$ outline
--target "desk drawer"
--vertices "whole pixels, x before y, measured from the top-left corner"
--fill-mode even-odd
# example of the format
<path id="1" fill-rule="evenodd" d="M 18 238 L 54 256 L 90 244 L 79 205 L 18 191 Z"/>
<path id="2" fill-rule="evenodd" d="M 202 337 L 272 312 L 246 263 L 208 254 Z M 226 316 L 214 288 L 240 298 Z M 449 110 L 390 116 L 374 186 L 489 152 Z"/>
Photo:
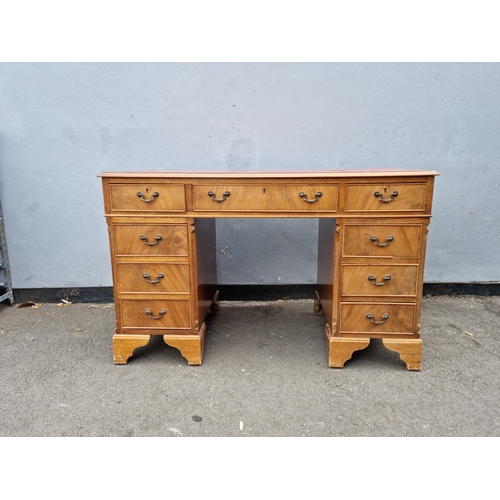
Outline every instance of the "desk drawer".
<path id="1" fill-rule="evenodd" d="M 187 224 L 145 224 L 147 223 L 135 224 L 117 223 L 113 224 L 116 249 L 116 256 L 188 256 L 188 249 Z"/>
<path id="2" fill-rule="evenodd" d="M 122 328 L 167 329 L 190 329 L 190 303 L 189 299 L 183 300 L 162 300 L 158 299 L 152 300 L 148 299 L 142 300 L 126 300 L 120 300 L 121 318 Z"/>
<path id="3" fill-rule="evenodd" d="M 116 267 L 117 271 L 117 286 L 119 293 L 172 293 L 187 294 L 190 292 L 189 287 L 189 263 L 164 263 L 117 263 Z"/>
<path id="4" fill-rule="evenodd" d="M 142 212 L 157 211 L 182 212 L 186 210 L 184 185 L 152 183 L 122 184 L 117 183 L 109 185 L 111 205 L 111 209 L 112 213 L 121 212 Z"/>
<path id="5" fill-rule="evenodd" d="M 193 185 L 193 211 L 219 211 L 262 212 L 285 211 L 289 212 L 300 211 L 328 211 L 333 212 L 337 211 L 338 195 L 338 186 L 331 184 L 324 185 L 318 184 L 261 184 L 257 185 L 253 184 L 242 185 L 227 184 L 223 185 Z"/>
<path id="6" fill-rule="evenodd" d="M 409 335 L 414 333 L 414 328 L 416 308 L 415 304 L 367 303 L 340 303 L 340 334 L 354 334 L 365 333 L 371 335 L 384 334 L 384 333 Z"/>
<path id="7" fill-rule="evenodd" d="M 342 264 L 342 296 L 394 296 L 415 297 L 417 293 L 417 287 L 418 265 L 414 264 L 404 265 L 366 265 L 358 264 L 354 265 Z"/>
<path id="8" fill-rule="evenodd" d="M 420 252 L 423 226 L 419 224 L 344 224 L 344 234 L 343 257 L 374 257 L 397 258 L 419 258 Z"/>
<path id="9" fill-rule="evenodd" d="M 427 184 L 423 183 L 400 183 L 396 184 L 346 184 L 345 212 L 350 212 L 354 211 L 363 212 L 396 211 L 409 212 L 423 212 L 425 209 L 425 204 Z"/>

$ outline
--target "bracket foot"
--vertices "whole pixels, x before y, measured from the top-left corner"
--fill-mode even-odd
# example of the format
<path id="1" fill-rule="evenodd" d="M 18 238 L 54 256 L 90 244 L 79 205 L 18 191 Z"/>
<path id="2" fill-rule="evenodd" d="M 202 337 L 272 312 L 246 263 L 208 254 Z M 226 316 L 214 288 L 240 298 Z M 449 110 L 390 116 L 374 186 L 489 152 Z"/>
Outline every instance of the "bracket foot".
<path id="1" fill-rule="evenodd" d="M 328 365 L 332 368 L 343 368 L 345 362 L 349 360 L 354 352 L 366 348 L 370 342 L 370 338 L 341 338 L 332 336 L 328 323 L 326 326 L 327 347 L 328 353 Z"/>
<path id="2" fill-rule="evenodd" d="M 115 335 L 113 337 L 113 348 L 114 364 L 126 364 L 136 348 L 146 345 L 150 339 L 150 335 Z"/>
<path id="3" fill-rule="evenodd" d="M 206 328 L 205 322 L 203 323 L 198 334 L 196 335 L 164 335 L 163 338 L 166 344 L 179 350 L 184 358 L 187 360 L 189 365 L 200 365 L 202 364 L 204 349 L 204 339 Z"/>
<path id="4" fill-rule="evenodd" d="M 381 339 L 385 347 L 390 350 L 396 352 L 400 355 L 401 360 L 405 362 L 408 370 L 419 371 L 421 370 L 422 360 L 422 350 L 423 344 L 421 339 Z"/>

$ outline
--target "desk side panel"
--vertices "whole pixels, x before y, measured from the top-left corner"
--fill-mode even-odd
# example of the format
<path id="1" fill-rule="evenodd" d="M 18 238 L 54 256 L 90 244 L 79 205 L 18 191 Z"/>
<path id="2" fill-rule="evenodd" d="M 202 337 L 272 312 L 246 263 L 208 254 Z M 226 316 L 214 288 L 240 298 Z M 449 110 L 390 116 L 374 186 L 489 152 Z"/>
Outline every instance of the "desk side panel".
<path id="1" fill-rule="evenodd" d="M 217 274 L 216 251 L 216 227 L 214 218 L 205 218 L 201 219 L 191 219 L 194 230 L 195 244 L 195 257 L 192 261 L 194 264 L 195 275 L 192 280 L 192 287 L 195 288 L 193 296 L 197 296 L 197 302 L 194 306 L 196 310 L 197 318 L 197 328 L 201 328 L 205 318 L 209 311 L 217 291 Z"/>
<path id="2" fill-rule="evenodd" d="M 332 327 L 333 303 L 334 267 L 336 227 L 336 219 L 332 218 L 319 219 L 318 242 L 318 255 L 317 278 L 317 291 L 320 298 L 321 304 L 327 323 Z"/>
<path id="3" fill-rule="evenodd" d="M 116 258 L 115 237 L 111 217 L 106 217 L 106 221 L 109 240 L 109 247 L 111 263 L 113 286 L 113 291 L 115 315 L 115 334 L 120 334 L 122 327 L 120 317 L 120 302 L 118 298 L 118 290 L 117 288 L 118 278 L 116 266 Z M 103 177 L 102 182 L 103 198 L 105 213 L 109 213 L 111 203 L 109 189 L 109 179 Z"/>

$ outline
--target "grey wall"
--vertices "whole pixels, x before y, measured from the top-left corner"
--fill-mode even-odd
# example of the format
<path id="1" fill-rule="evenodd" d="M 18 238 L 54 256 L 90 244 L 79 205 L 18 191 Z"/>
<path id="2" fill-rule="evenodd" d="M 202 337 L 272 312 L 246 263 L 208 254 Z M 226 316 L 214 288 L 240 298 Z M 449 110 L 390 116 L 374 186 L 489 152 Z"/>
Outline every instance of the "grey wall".
<path id="1" fill-rule="evenodd" d="M 14 288 L 109 286 L 111 282 L 107 233 L 104 217 L 99 171 L 190 170 L 293 170 L 336 169 L 435 169 L 442 174 L 436 179 L 434 215 L 430 228 L 425 281 L 437 282 L 500 281 L 499 181 L 500 177 L 500 64 L 295 63 L 153 64 L 0 63 L 0 193 L 4 214 Z M 314 283 L 316 275 L 317 220 L 230 220 L 218 220 L 219 279 L 221 283 Z"/>

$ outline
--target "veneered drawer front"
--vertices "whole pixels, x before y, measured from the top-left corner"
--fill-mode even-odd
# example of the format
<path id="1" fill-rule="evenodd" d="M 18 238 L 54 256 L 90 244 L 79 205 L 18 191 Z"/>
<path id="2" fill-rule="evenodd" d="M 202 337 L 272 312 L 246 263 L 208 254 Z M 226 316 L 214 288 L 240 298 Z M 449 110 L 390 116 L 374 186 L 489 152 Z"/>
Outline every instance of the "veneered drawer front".
<path id="1" fill-rule="evenodd" d="M 347 296 L 416 296 L 417 290 L 418 265 L 361 265 L 363 264 L 350 265 L 344 264 L 342 267 L 342 295 Z"/>
<path id="2" fill-rule="evenodd" d="M 423 212 L 425 208 L 426 192 L 427 184 L 423 183 L 400 183 L 396 184 L 346 184 L 345 212 L 358 211 L 368 212 L 389 211 L 418 212 Z"/>
<path id="3" fill-rule="evenodd" d="M 372 335 L 387 333 L 394 334 L 414 334 L 413 327 L 415 318 L 416 308 L 415 304 L 363 303 L 341 303 L 340 308 L 340 334 L 364 333 Z"/>
<path id="4" fill-rule="evenodd" d="M 117 184 L 109 184 L 112 213 L 113 212 L 162 211 L 179 212 L 185 211 L 185 196 L 184 185 L 147 183 L 129 184 Z"/>
<path id="5" fill-rule="evenodd" d="M 261 212 L 284 211 L 290 212 L 297 211 L 337 211 L 338 195 L 338 186 L 331 184 L 324 185 L 316 184 L 283 184 L 241 185 L 228 184 L 224 185 L 193 185 L 193 211 L 246 211 Z"/>
<path id="6" fill-rule="evenodd" d="M 188 299 L 184 300 L 125 300 L 120 300 L 121 320 L 122 328 L 166 329 L 188 329 L 190 326 L 190 302 Z"/>
<path id="7" fill-rule="evenodd" d="M 343 256 L 348 257 L 397 257 L 418 258 L 420 254 L 422 231 L 423 226 L 420 224 L 403 224 L 399 225 L 393 224 L 344 224 L 344 235 Z"/>
<path id="8" fill-rule="evenodd" d="M 117 288 L 119 292 L 126 293 L 189 293 L 189 267 L 188 263 L 117 263 L 116 267 L 117 271 Z"/>
<path id="9" fill-rule="evenodd" d="M 117 256 L 124 256 L 128 255 L 132 256 L 188 256 L 187 224 L 124 224 L 117 223 L 113 225 Z"/>

